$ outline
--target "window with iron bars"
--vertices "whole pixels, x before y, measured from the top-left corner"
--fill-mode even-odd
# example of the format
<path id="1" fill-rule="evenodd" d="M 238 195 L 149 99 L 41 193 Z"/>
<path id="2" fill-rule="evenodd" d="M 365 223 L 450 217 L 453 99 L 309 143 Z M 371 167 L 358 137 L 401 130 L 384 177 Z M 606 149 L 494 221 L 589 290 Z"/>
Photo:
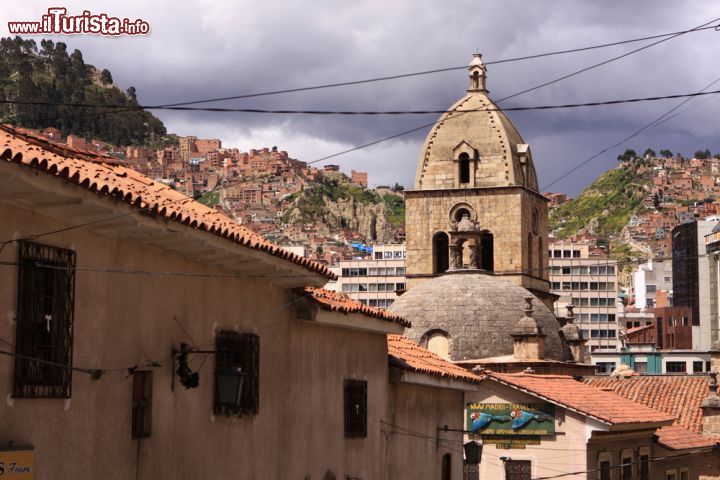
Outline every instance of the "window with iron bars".
<path id="1" fill-rule="evenodd" d="M 231 369 L 239 369 L 244 375 L 244 381 L 241 394 L 239 407 L 220 405 L 216 396 L 214 398 L 213 412 L 217 415 L 246 415 L 257 414 L 259 410 L 259 359 L 260 355 L 259 342 L 259 336 L 251 333 L 241 333 L 230 330 L 222 330 L 217 333 L 216 338 L 215 372 Z"/>
<path id="2" fill-rule="evenodd" d="M 15 364 L 13 396 L 19 398 L 71 398 L 74 299 L 75 251 L 24 241 L 20 241 L 19 247 L 17 318 L 15 345 Z"/>
<path id="3" fill-rule="evenodd" d="M 367 437 L 367 381 L 352 379 L 346 379 L 344 382 L 344 423 L 345 437 Z"/>

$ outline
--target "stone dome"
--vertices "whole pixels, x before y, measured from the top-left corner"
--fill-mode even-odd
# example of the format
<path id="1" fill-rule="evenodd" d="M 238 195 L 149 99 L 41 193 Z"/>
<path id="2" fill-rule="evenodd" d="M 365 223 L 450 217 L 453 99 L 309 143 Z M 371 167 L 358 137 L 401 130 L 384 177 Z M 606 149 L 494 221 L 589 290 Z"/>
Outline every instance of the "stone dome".
<path id="1" fill-rule="evenodd" d="M 514 355 L 512 331 L 524 316 L 525 298 L 533 295 L 526 289 L 492 275 L 475 270 L 459 270 L 421 282 L 397 298 L 389 310 L 393 313 L 403 317 L 412 323 L 412 327 L 405 330 L 405 335 L 418 343 L 423 343 L 431 335 L 438 333 L 446 335 L 448 339 L 450 359 L 454 361 L 477 359 Z M 532 316 L 545 336 L 545 359 L 564 361 L 572 360 L 572 355 L 559 333 L 560 325 L 553 313 L 540 301 L 534 300 Z"/>
<path id="2" fill-rule="evenodd" d="M 477 164 L 471 174 L 472 180 L 465 186 L 475 188 L 521 185 L 538 192 L 538 182 L 529 147 L 524 141 L 509 118 L 488 96 L 485 87 L 485 68 L 480 59 L 480 55 L 476 54 L 468 69 L 480 79 L 480 83 L 471 75 L 471 84 L 466 95 L 454 104 L 437 121 L 429 132 L 420 155 L 415 184 L 416 190 L 458 188 L 449 172 L 454 172 L 457 168 L 456 163 L 460 155 L 464 153 Z"/>

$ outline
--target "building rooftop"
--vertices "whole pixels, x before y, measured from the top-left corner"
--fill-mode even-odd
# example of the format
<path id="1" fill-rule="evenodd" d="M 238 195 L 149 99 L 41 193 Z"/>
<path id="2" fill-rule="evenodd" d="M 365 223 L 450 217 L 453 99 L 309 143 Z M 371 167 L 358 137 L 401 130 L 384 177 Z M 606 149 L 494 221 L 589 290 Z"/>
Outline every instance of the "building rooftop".
<path id="1" fill-rule="evenodd" d="M 399 316 L 382 309 L 370 307 L 348 297 L 341 293 L 335 292 L 321 288 L 305 287 L 301 292 L 323 309 L 331 311 L 337 311 L 345 314 L 356 313 L 383 320 L 394 322 L 404 327 L 411 327 L 410 322 Z"/>
<path id="2" fill-rule="evenodd" d="M 406 369 L 414 371 L 443 377 L 447 377 L 459 380 L 474 382 L 480 382 L 483 378 L 474 374 L 465 369 L 454 364 L 446 360 L 424 348 L 407 338 L 400 335 L 394 335 L 392 334 L 388 336 L 388 354 L 401 362 Z"/>
<path id="3" fill-rule="evenodd" d="M 612 392 L 642 405 L 673 415 L 676 419 L 672 426 L 664 427 L 658 431 L 659 441 L 670 448 L 680 449 L 715 445 L 720 439 L 702 436 L 702 414 L 701 403 L 709 394 L 708 376 L 682 375 L 642 375 L 623 378 L 613 378 L 602 376 L 585 377 L 585 383 L 608 392 Z"/>
<path id="4" fill-rule="evenodd" d="M 675 417 L 666 413 L 653 409 L 610 392 L 592 386 L 565 375 L 505 374 L 489 372 L 486 377 L 498 382 L 547 400 L 551 402 L 593 418 L 611 426 L 633 424 L 642 424 L 657 425 L 670 424 Z"/>
<path id="5" fill-rule="evenodd" d="M 0 149 L 3 162 L 14 163 L 55 177 L 62 181 L 76 185 L 99 196 L 106 197 L 110 200 L 123 202 L 144 214 L 176 222 L 197 230 L 202 230 L 237 244 L 286 260 L 327 278 L 334 279 L 335 275 L 325 266 L 287 251 L 241 225 L 229 217 L 186 196 L 159 182 L 154 181 L 140 174 L 115 158 L 103 155 L 96 152 L 57 144 L 6 125 L 0 125 Z"/>

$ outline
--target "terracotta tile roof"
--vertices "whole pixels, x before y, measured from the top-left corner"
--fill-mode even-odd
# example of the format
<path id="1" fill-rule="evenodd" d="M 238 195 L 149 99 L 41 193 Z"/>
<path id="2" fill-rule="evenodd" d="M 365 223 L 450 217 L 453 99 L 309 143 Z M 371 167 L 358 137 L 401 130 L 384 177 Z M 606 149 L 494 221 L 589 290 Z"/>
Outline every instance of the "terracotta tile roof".
<path id="1" fill-rule="evenodd" d="M 659 443 L 668 448 L 675 450 L 693 449 L 700 448 L 711 447 L 720 443 L 720 437 L 710 437 L 699 434 L 674 424 L 669 426 L 665 426 L 659 429 L 656 433 Z"/>
<path id="2" fill-rule="evenodd" d="M 672 426 L 664 427 L 658 431 L 659 441 L 670 448 L 681 449 L 712 445 L 719 440 L 701 436 L 702 430 L 702 415 L 701 402 L 709 395 L 707 376 L 681 375 L 642 375 L 616 379 L 611 377 L 603 376 L 593 376 L 584 378 L 585 383 L 622 396 L 633 401 L 677 417 Z M 705 445 L 700 445 L 701 439 L 705 441 Z"/>
<path id="3" fill-rule="evenodd" d="M 347 314 L 352 313 L 356 313 L 396 323 L 405 327 L 409 328 L 412 324 L 400 316 L 392 314 L 383 309 L 370 307 L 352 299 L 341 293 L 335 292 L 321 288 L 310 287 L 306 287 L 300 290 L 300 294 L 308 295 L 308 298 L 318 304 L 321 308 L 332 311 L 338 311 Z"/>
<path id="4" fill-rule="evenodd" d="M 642 405 L 610 392 L 596 388 L 565 375 L 505 374 L 490 372 L 487 377 L 546 399 L 550 401 L 595 418 L 611 425 L 645 423 L 652 424 L 663 423 L 673 421 L 674 417 L 654 409 Z"/>
<path id="5" fill-rule="evenodd" d="M 483 378 L 474 374 L 448 361 L 420 346 L 411 340 L 401 335 L 388 335 L 388 354 L 400 360 L 406 365 L 408 369 L 419 372 L 466 381 L 475 382 L 480 382 Z"/>
<path id="6" fill-rule="evenodd" d="M 135 171 L 117 159 L 94 152 L 57 144 L 6 125 L 0 125 L 0 158 L 6 162 L 11 162 L 49 174 L 69 183 L 75 184 L 93 193 L 122 201 L 150 215 L 163 217 L 196 229 L 205 231 L 250 248 L 284 259 L 330 279 L 337 278 L 327 267 L 299 256 L 271 243 L 225 215 Z"/>

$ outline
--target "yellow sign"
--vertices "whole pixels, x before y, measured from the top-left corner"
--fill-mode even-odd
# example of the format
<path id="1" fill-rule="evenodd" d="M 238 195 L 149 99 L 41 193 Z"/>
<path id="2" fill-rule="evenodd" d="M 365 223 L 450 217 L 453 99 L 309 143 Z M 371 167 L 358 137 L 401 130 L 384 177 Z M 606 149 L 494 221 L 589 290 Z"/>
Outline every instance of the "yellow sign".
<path id="1" fill-rule="evenodd" d="M 533 436 L 521 437 L 510 435 L 482 435 L 483 444 L 494 444 L 499 449 L 525 449 L 527 445 L 540 445 L 540 436 Z"/>
<path id="2" fill-rule="evenodd" d="M 0 480 L 34 480 L 34 452 L 31 446 L 27 448 L 16 448 L 4 450 L 0 448 Z"/>

